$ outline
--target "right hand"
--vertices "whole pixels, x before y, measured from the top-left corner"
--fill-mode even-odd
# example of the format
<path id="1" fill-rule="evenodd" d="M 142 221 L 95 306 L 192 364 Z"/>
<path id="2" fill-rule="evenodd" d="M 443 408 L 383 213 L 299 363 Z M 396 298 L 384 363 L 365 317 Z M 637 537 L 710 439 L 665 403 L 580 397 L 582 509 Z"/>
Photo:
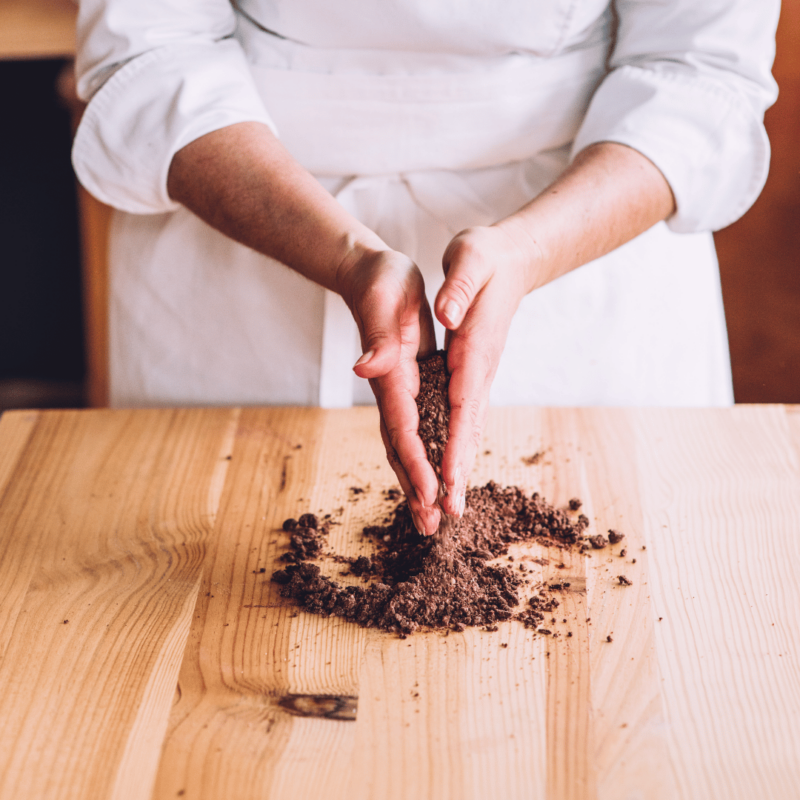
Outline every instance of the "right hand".
<path id="1" fill-rule="evenodd" d="M 357 376 L 369 379 L 380 413 L 380 428 L 388 459 L 406 495 L 416 527 L 424 535 L 432 535 L 438 527 L 440 516 L 437 500 L 438 482 L 418 433 L 419 417 L 415 400 L 419 390 L 417 358 L 427 356 L 436 349 L 432 315 L 425 295 L 423 278 L 417 266 L 405 255 L 393 250 L 361 250 L 345 260 L 337 273 L 337 289 L 349 307 L 360 330 L 363 354 L 354 367 Z"/>

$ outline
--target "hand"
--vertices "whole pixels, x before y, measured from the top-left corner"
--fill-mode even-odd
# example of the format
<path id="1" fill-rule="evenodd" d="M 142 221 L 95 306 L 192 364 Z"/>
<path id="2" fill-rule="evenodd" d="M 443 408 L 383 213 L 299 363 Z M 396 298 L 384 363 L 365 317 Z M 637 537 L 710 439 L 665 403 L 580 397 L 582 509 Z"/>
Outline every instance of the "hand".
<path id="1" fill-rule="evenodd" d="M 425 295 L 422 275 L 414 263 L 401 253 L 389 250 L 360 250 L 347 259 L 337 273 L 337 287 L 351 310 L 360 331 L 363 354 L 354 367 L 356 374 L 369 380 L 377 401 L 381 419 L 380 428 L 388 459 L 406 495 L 417 529 L 425 535 L 432 535 L 438 528 L 440 513 L 436 505 L 438 482 L 418 433 L 419 418 L 415 400 L 419 387 L 418 356 L 426 356 L 436 348 L 432 316 Z"/>
<path id="2" fill-rule="evenodd" d="M 511 320 L 529 286 L 528 274 L 531 268 L 531 253 L 536 251 L 529 241 L 522 246 L 504 229 L 494 226 L 471 228 L 461 232 L 448 245 L 443 258 L 446 279 L 435 300 L 436 316 L 448 330 L 446 345 L 450 377 L 449 394 L 451 411 L 449 440 L 442 463 L 443 478 L 448 489 L 443 505 L 445 512 L 458 516 L 463 515 L 467 480 L 475 460 L 487 414 L 490 390 L 506 340 Z"/>

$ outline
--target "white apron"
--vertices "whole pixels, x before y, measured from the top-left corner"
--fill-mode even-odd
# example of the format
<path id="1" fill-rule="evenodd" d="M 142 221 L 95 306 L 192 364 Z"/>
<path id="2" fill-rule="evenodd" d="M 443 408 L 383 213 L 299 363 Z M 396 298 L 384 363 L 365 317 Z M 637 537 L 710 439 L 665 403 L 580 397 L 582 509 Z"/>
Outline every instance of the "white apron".
<path id="1" fill-rule="evenodd" d="M 442 282 L 441 257 L 450 238 L 467 226 L 489 224 L 519 208 L 548 185 L 566 167 L 576 131 L 604 71 L 608 47 L 604 29 L 580 48 L 557 58 L 477 59 L 458 56 L 417 57 L 407 64 L 395 54 L 319 51 L 274 38 L 244 21 L 237 32 L 266 105 L 285 145 L 351 213 L 379 234 L 388 245 L 412 257 L 422 270 L 431 304 Z M 285 267 L 222 236 L 185 210 L 148 217 L 116 212 L 111 244 L 111 401 L 114 406 L 180 404 L 297 404 L 333 407 L 372 402 L 369 385 L 351 372 L 360 350 L 356 328 L 343 301 Z M 493 404 L 602 405 L 726 405 L 733 401 L 727 343 L 717 265 L 710 234 L 676 234 L 661 223 L 627 245 L 527 296 L 515 317 L 491 395 Z"/>

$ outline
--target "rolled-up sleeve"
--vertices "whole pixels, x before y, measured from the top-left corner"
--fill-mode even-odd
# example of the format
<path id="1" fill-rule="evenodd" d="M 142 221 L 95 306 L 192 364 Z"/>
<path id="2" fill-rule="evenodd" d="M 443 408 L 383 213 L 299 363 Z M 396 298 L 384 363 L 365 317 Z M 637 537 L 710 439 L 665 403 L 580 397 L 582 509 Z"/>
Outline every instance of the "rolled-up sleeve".
<path id="1" fill-rule="evenodd" d="M 671 186 L 678 210 L 666 223 L 677 232 L 716 230 L 733 223 L 752 205 L 765 183 L 771 150 L 763 125 L 763 113 L 774 101 L 778 91 L 770 72 L 774 55 L 774 39 L 779 9 L 778 0 L 617 0 L 617 35 L 608 73 L 596 91 L 572 149 L 576 154 L 589 145 L 606 140 L 625 144 L 642 153 L 660 169 Z"/>
<path id="2" fill-rule="evenodd" d="M 159 213 L 178 208 L 166 189 L 168 168 L 176 151 L 206 133 L 243 121 L 259 121 L 275 129 L 258 94 L 240 44 L 231 37 L 237 22 L 228 0 L 81 0 L 78 23 L 78 55 L 76 66 L 79 96 L 88 102 L 73 145 L 73 163 L 80 182 L 101 201 L 127 212 L 144 214 Z"/>

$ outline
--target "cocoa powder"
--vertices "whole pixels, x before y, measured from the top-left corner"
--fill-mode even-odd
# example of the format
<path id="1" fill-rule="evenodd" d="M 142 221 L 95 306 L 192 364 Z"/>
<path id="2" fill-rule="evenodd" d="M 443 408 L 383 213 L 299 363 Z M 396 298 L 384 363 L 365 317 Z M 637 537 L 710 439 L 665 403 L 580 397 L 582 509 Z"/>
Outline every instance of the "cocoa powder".
<path id="1" fill-rule="evenodd" d="M 345 585 L 324 574 L 319 564 L 311 562 L 312 553 L 320 554 L 325 536 L 324 526 L 291 526 L 291 551 L 284 556 L 289 565 L 273 574 L 272 580 L 281 585 L 281 595 L 293 599 L 307 612 L 340 617 L 362 625 L 405 635 L 418 630 L 447 629 L 459 631 L 468 626 L 487 626 L 514 618 L 535 629 L 560 603 L 551 593 L 567 590 L 567 584 L 537 587 L 525 606 L 519 608 L 527 578 L 507 565 L 495 562 L 514 544 L 532 542 L 562 548 L 578 548 L 584 539 L 584 522 L 572 522 L 566 510 L 554 508 L 536 493 L 530 496 L 518 487 L 502 487 L 491 481 L 484 486 L 468 488 L 464 518 L 453 521 L 447 554 L 437 537 L 424 538 L 415 529 L 405 500 L 391 512 L 389 524 L 365 526 L 363 534 L 374 543 L 375 553 L 370 557 L 333 559 L 348 564 L 350 573 L 367 580 L 366 586 Z M 314 536 L 319 546 L 309 545 Z"/>
<path id="2" fill-rule="evenodd" d="M 567 591 L 569 582 L 538 585 L 524 592 L 531 579 L 523 564 L 517 570 L 496 560 L 508 554 L 509 545 L 529 542 L 581 552 L 607 544 L 603 536 L 587 537 L 588 518 L 582 514 L 574 521 L 566 509 L 556 509 L 535 493 L 529 496 L 519 487 L 502 487 L 491 481 L 484 486 L 467 489 L 465 510 L 462 520 L 443 514 L 438 535 L 428 538 L 421 536 L 414 526 L 408 505 L 397 490 L 386 490 L 383 497 L 395 506 L 380 524 L 365 526 L 362 534 L 374 543 L 375 553 L 351 559 L 331 553 L 327 557 L 348 567 L 344 574 L 360 578 L 365 585 L 345 585 L 324 574 L 315 559 L 320 559 L 330 524 L 330 514 L 322 524 L 312 513 L 284 522 L 283 527 L 290 535 L 290 550 L 280 558 L 289 565 L 273 574 L 272 580 L 281 585 L 281 596 L 295 600 L 307 612 L 344 618 L 365 627 L 375 627 L 404 636 L 418 630 L 463 630 L 467 626 L 482 626 L 484 630 L 495 631 L 497 622 L 514 619 L 544 635 L 554 635 L 551 630 L 539 627 L 560 603 L 553 593 Z M 439 499 L 444 493 L 441 464 L 449 433 L 448 375 L 443 351 L 419 362 L 420 390 L 417 400 L 420 437 L 440 485 Z M 571 498 L 568 509 L 574 512 L 582 507 L 579 498 Z M 529 596 L 522 604 L 523 592 Z"/>

